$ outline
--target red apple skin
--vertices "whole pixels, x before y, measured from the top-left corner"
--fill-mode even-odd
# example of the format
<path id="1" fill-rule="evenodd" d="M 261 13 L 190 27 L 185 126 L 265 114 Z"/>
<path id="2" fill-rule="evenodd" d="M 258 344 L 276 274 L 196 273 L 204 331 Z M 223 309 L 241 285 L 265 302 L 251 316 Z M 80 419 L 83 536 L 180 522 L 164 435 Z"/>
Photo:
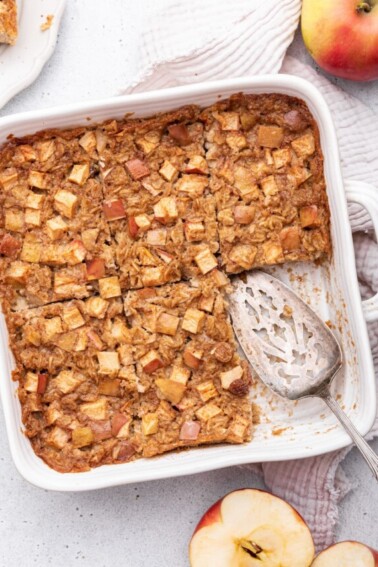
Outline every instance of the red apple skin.
<path id="1" fill-rule="evenodd" d="M 131 238 L 135 239 L 137 236 L 139 228 L 138 225 L 137 225 L 134 217 L 129 217 L 128 220 L 128 227 L 129 233 Z"/>
<path id="2" fill-rule="evenodd" d="M 93 258 L 93 259 L 89 261 L 88 260 L 86 264 L 87 272 L 87 279 L 90 280 L 94 280 L 99 279 L 104 277 L 106 272 L 105 267 L 105 263 L 104 259 L 100 258 Z"/>
<path id="3" fill-rule="evenodd" d="M 373 558 L 375 562 L 375 567 L 378 567 L 378 551 L 375 550 L 364 544 L 360 542 L 352 541 L 342 541 L 344 542 L 339 542 L 327 548 L 320 553 L 315 559 L 312 565 L 313 567 L 317 567 L 318 563 L 318 559 L 326 558 L 327 552 L 334 550 L 339 547 L 341 548 L 345 544 L 355 546 L 361 546 L 365 548 L 370 551 Z M 329 567 L 338 567 L 335 563 L 335 565 L 329 563 Z M 328 562 L 326 566 L 328 567 Z M 352 562 L 350 566 L 352 567 Z"/>
<path id="4" fill-rule="evenodd" d="M 370 81 L 378 78 L 378 0 L 331 0 L 304 0 L 302 7 L 302 33 L 305 45 L 316 62 L 326 71 L 336 76 L 357 81 Z M 369 13 L 363 10 L 362 5 L 371 5 Z"/>
<path id="5" fill-rule="evenodd" d="M 212 524 L 215 522 L 221 521 L 221 509 L 222 501 L 229 495 L 235 492 L 239 492 L 245 490 L 250 490 L 247 488 L 242 488 L 230 492 L 225 495 L 210 507 L 205 513 L 197 525 L 193 533 L 193 537 L 196 532 L 200 529 L 204 527 Z M 303 523 L 306 524 L 305 520 L 303 518 L 296 509 L 292 507 L 294 512 Z M 259 492 L 267 492 L 262 490 L 258 489 L 252 489 Z M 279 498 L 273 494 L 271 495 L 275 498 Z"/>
<path id="6" fill-rule="evenodd" d="M 221 521 L 221 506 L 223 499 L 222 497 L 206 511 L 197 525 L 193 533 L 193 535 L 202 528 L 217 522 Z"/>
<path id="7" fill-rule="evenodd" d="M 150 361 L 147 365 L 143 367 L 143 371 L 148 374 L 150 374 L 154 372 L 158 369 L 163 367 L 164 366 L 162 361 L 158 359 L 153 359 L 155 360 Z"/>

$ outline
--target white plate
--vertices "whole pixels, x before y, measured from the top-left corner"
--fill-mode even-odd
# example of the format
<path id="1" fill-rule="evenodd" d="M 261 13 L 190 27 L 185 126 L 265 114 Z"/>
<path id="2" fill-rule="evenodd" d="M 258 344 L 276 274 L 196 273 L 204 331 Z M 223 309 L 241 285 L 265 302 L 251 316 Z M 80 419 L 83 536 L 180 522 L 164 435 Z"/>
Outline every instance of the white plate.
<path id="1" fill-rule="evenodd" d="M 61 18 L 65 4 L 65 0 L 17 0 L 19 27 L 19 33 L 16 44 L 12 46 L 0 44 L 0 108 L 4 106 L 10 99 L 33 82 L 39 75 L 43 67 L 54 51 Z M 46 20 L 46 16 L 52 14 L 54 18 L 51 27 L 47 30 L 42 32 L 40 27 Z"/>
<path id="2" fill-rule="evenodd" d="M 375 378 L 367 332 L 357 281 L 354 253 L 344 188 L 341 175 L 336 136 L 328 107 L 321 95 L 310 83 L 295 77 L 282 75 L 230 80 L 195 85 L 78 104 L 6 117 L 0 120 L 0 144 L 11 134 L 21 136 L 46 128 L 63 128 L 80 124 L 88 124 L 88 117 L 97 122 L 109 118 L 120 118 L 132 111 L 140 117 L 194 103 L 205 106 L 236 92 L 255 93 L 279 92 L 300 97 L 307 103 L 319 126 L 325 161 L 325 170 L 332 221 L 333 258 L 330 265 L 321 267 L 306 263 L 274 268 L 275 274 L 287 281 L 304 299 L 308 301 L 324 320 L 332 322 L 344 351 L 345 365 L 335 384 L 338 399 L 360 432 L 365 435 L 373 424 L 376 410 Z M 261 384 L 255 392 L 255 401 L 261 406 L 262 416 L 260 424 L 255 427 L 254 438 L 249 444 L 206 447 L 168 454 L 152 459 L 143 459 L 120 465 L 106 465 L 88 472 L 61 474 L 49 468 L 34 453 L 29 442 L 22 433 L 20 405 L 16 395 L 16 385 L 11 380 L 12 359 L 8 348 L 6 329 L 3 317 L 0 321 L 0 391 L 12 456 L 20 473 L 33 484 L 48 489 L 67 491 L 78 491 L 195 473 L 228 466 L 254 462 L 284 460 L 313 456 L 344 447 L 350 443 L 350 439 L 321 400 L 306 399 L 298 403 L 286 402 L 265 391 Z M 378 231 L 378 205 L 376 193 L 369 185 L 354 182 L 345 187 L 354 201 L 362 202 L 368 209 Z M 378 302 L 376 297 L 364 304 L 365 315 L 371 320 L 378 318 Z"/>

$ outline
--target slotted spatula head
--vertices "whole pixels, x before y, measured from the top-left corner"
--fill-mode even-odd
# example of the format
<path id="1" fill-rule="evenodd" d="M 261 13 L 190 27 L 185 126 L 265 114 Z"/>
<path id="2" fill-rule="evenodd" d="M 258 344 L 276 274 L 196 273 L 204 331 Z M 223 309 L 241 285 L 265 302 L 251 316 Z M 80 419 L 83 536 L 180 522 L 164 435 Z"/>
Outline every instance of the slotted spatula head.
<path id="1" fill-rule="evenodd" d="M 307 304 L 302 301 L 291 289 L 276 278 L 264 272 L 256 270 L 239 279 L 233 281 L 234 291 L 229 297 L 230 312 L 234 330 L 241 347 L 250 363 L 262 381 L 279 395 L 293 400 L 310 395 L 315 395 L 324 385 L 329 383 L 342 363 L 342 356 L 339 344 L 331 331 Z"/>

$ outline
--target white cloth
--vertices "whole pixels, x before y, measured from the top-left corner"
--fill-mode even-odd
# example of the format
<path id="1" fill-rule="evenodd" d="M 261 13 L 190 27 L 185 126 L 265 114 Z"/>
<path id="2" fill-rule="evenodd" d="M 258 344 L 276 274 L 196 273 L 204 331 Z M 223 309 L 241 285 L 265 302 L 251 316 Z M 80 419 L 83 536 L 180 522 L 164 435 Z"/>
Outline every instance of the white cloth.
<path id="1" fill-rule="evenodd" d="M 339 142 L 343 175 L 347 178 L 374 183 L 378 178 L 378 117 L 365 105 L 333 85 L 309 67 L 290 57 L 285 57 L 286 50 L 292 40 L 299 21 L 301 0 L 236 0 L 232 2 L 214 0 L 166 1 L 163 9 L 153 10 L 141 38 L 138 76 L 125 92 L 137 92 L 216 79 L 282 72 L 300 76 L 309 80 L 320 89 L 329 104 L 336 126 Z M 323 547 L 333 542 L 334 527 L 338 517 L 338 503 L 351 487 L 339 465 L 349 449 L 305 460 L 263 464 L 250 467 L 263 473 L 266 484 L 275 493 L 287 499 L 300 511 L 310 525 L 317 547 Z M 368 296 L 378 290 L 378 271 L 373 271 L 378 264 L 378 247 L 371 236 L 358 232 L 355 236 L 358 274 L 363 296 Z M 353 231 L 371 229 L 370 219 L 363 209 L 354 206 L 349 208 Z M 378 323 L 368 325 L 376 370 L 378 370 Z M 377 422 L 373 433 L 378 434 Z"/>

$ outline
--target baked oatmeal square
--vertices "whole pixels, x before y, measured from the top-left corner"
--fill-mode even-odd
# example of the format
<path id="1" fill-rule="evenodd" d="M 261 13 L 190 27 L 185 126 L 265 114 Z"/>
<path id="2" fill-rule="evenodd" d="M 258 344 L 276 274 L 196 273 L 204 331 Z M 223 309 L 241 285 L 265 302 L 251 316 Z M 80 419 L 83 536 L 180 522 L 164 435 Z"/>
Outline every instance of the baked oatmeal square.
<path id="1" fill-rule="evenodd" d="M 0 225 L 0 253 L 1 281 L 6 296 L 16 309 L 23 305 L 40 305 L 63 299 L 87 297 L 96 287 L 98 279 L 116 273 L 110 234 L 102 209 L 103 200 L 101 184 L 90 156 L 82 146 L 82 140 L 88 135 L 80 131 L 64 137 L 56 135 L 45 140 L 35 139 L 12 143 L 0 153 L 0 164 L 7 164 L 0 172 L 1 200 Z"/>
<path id="2" fill-rule="evenodd" d="M 181 447 L 218 442 L 241 443 L 251 438 L 251 403 L 248 397 L 251 381 L 247 364 L 238 357 L 223 291 L 229 284 L 221 272 L 214 273 L 190 284 L 181 283 L 127 292 L 123 302 L 121 298 L 107 300 L 98 296 L 48 305 L 15 313 L 8 311 L 7 317 L 12 349 L 18 366 L 13 376 L 19 380 L 19 394 L 23 407 L 23 418 L 27 434 L 38 454 L 57 470 L 80 470 L 107 462 L 122 462 L 138 456 L 151 456 Z"/>
<path id="3" fill-rule="evenodd" d="M 294 260 L 316 260 L 327 256 L 330 251 L 329 228 L 329 215 L 318 130 L 305 104 L 301 101 L 281 95 L 237 95 L 204 111 L 201 116 L 205 123 L 206 159 L 211 172 L 210 181 L 211 190 L 216 200 L 217 216 L 222 263 L 227 272 L 234 273 L 260 266 L 272 265 Z"/>
<path id="4" fill-rule="evenodd" d="M 188 117 L 195 117 L 196 111 L 190 107 L 172 114 L 141 123 L 116 124 L 113 132 L 107 132 L 107 143 L 101 157 L 104 189 L 104 212 L 115 242 L 116 260 L 119 267 L 122 290 L 147 286 L 155 286 L 206 273 L 217 266 L 215 255 L 219 249 L 214 198 L 209 192 L 209 171 L 204 157 L 203 126 L 198 120 L 186 125 Z"/>

